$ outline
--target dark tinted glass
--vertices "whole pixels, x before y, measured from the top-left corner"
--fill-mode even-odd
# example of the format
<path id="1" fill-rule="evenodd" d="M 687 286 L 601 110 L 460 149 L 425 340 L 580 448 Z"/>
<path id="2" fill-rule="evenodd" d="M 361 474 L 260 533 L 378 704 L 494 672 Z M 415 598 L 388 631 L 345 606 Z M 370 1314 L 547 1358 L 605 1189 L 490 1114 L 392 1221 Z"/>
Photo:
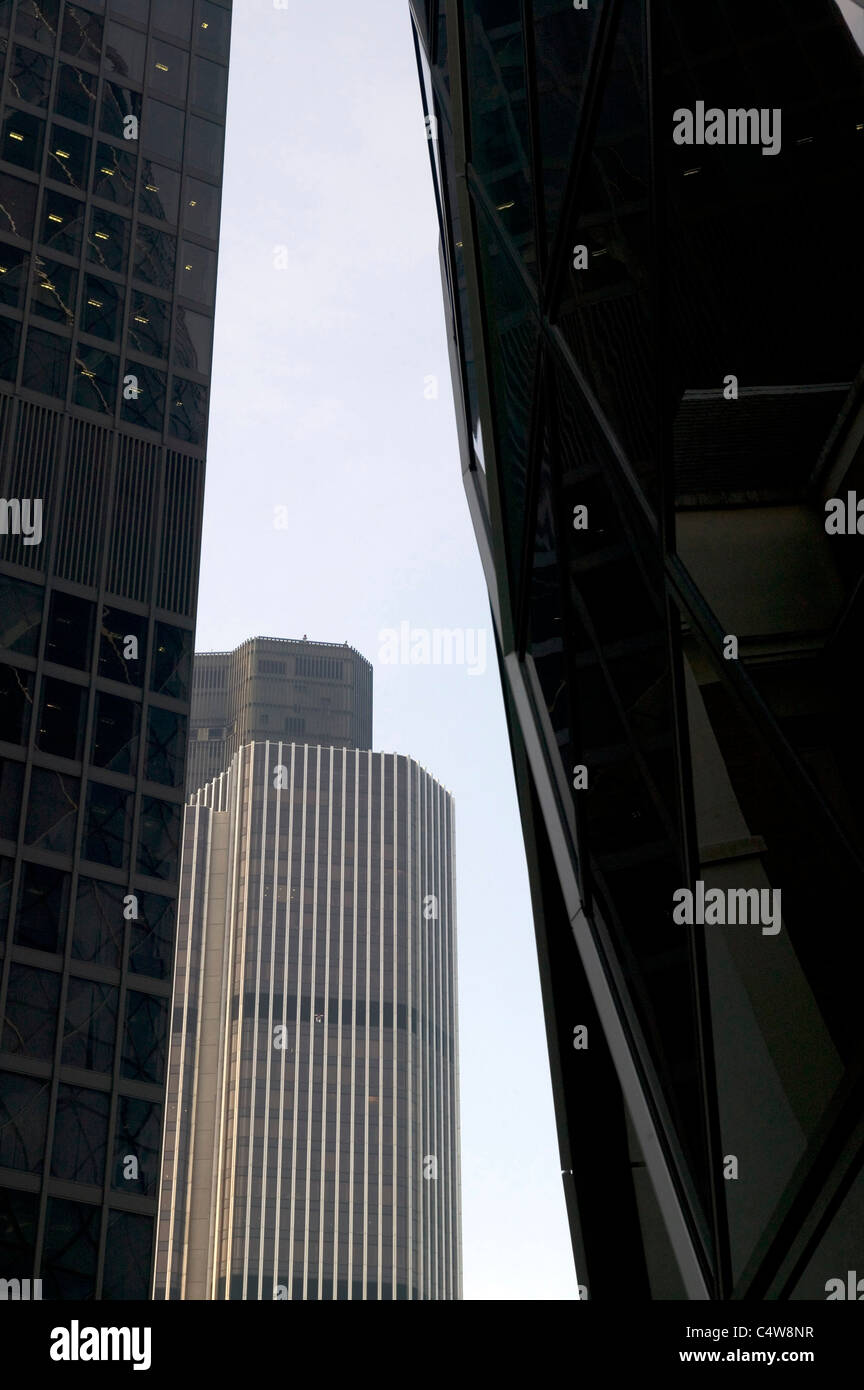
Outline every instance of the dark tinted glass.
<path id="1" fill-rule="evenodd" d="M 86 191 L 89 175 L 90 139 L 66 127 L 52 125 L 46 171 L 47 177 L 74 189 Z"/>
<path id="2" fill-rule="evenodd" d="M 0 249 L 0 303 L 17 309 L 23 305 L 27 274 L 29 266 L 29 257 L 26 252 L 4 244 Z"/>
<path id="3" fill-rule="evenodd" d="M 43 54 L 17 44 L 13 49 L 7 80 L 10 93 L 20 100 L 32 105 L 46 107 L 50 88 L 51 59 Z"/>
<path id="4" fill-rule="evenodd" d="M 141 131 L 141 143 L 144 154 L 158 159 L 165 159 L 178 164 L 182 161 L 183 151 L 184 117 L 183 111 L 150 97 L 147 102 L 146 112 Z"/>
<path id="5" fill-rule="evenodd" d="M 14 381 L 17 374 L 18 357 L 20 334 L 20 325 L 8 319 L 0 318 L 0 379 Z"/>
<path id="6" fill-rule="evenodd" d="M 53 1060 L 61 979 L 61 974 L 12 963 L 10 971 L 2 1033 L 2 1049 L 11 1053 L 47 1061 Z"/>
<path id="7" fill-rule="evenodd" d="M 19 0 L 16 17 L 15 33 L 23 38 L 33 40 L 47 47 L 53 47 L 57 37 L 60 0 Z"/>
<path id="8" fill-rule="evenodd" d="M 88 275 L 85 280 L 81 312 L 81 323 L 82 331 L 100 338 L 116 341 L 119 336 L 123 300 L 121 288 L 107 281 Z"/>
<path id="9" fill-rule="evenodd" d="M 190 242 L 184 241 L 181 246 L 180 269 L 178 284 L 178 293 L 185 298 L 205 304 L 212 304 L 215 297 L 216 277 L 216 256 L 214 252 Z"/>
<path id="10" fill-rule="evenodd" d="M 146 1301 L 150 1296 L 150 1271 L 154 1233 L 154 1218 L 113 1210 L 109 1210 L 102 1290 L 103 1299 L 112 1301 L 117 1300 Z"/>
<path id="11" fill-rule="evenodd" d="M 185 758 L 187 734 L 187 721 L 185 716 L 169 711 L 151 707 L 148 716 L 148 738 L 145 773 L 149 780 L 176 787 L 182 784 Z"/>
<path id="12" fill-rule="evenodd" d="M 44 592 L 41 587 L 6 575 L 0 575 L 0 646 L 19 654 L 35 655 L 38 645 Z"/>
<path id="13" fill-rule="evenodd" d="M 146 35 L 116 22 L 109 21 L 107 28 L 105 49 L 106 67 L 107 71 L 130 79 L 135 82 L 141 82 L 143 77 L 146 41 Z"/>
<path id="14" fill-rule="evenodd" d="M 157 878 L 170 880 L 176 878 L 178 873 L 182 808 L 175 804 L 163 802 L 151 797 L 143 797 L 141 805 L 137 867 L 139 872 Z"/>
<path id="15" fill-rule="evenodd" d="M 43 677 L 39 719 L 35 743 L 41 751 L 72 759 L 80 759 L 82 755 L 82 744 L 87 696 L 86 688 L 50 677 Z"/>
<path id="16" fill-rule="evenodd" d="M 99 1185 L 103 1184 L 107 1149 L 110 1094 L 69 1085 L 61 1084 L 58 1090 L 55 1118 L 51 1168 L 52 1176 L 80 1182 Z"/>
<path id="17" fill-rule="evenodd" d="M 161 300 L 137 292 L 133 292 L 127 339 L 130 349 L 159 358 L 167 358 L 171 306 L 169 301 Z"/>
<path id="18" fill-rule="evenodd" d="M 9 1278 L 28 1278 L 32 1275 L 39 1201 L 38 1194 L 26 1193 L 8 1189 L 0 1192 L 0 1261 Z"/>
<path id="19" fill-rule="evenodd" d="M 73 931 L 72 956 L 76 959 L 89 961 L 113 968 L 120 968 L 124 928 L 124 888 L 82 876 L 78 882 Z"/>
<path id="20" fill-rule="evenodd" d="M 89 260 L 117 273 L 125 272 L 128 260 L 131 224 L 126 218 L 93 206 L 90 217 L 90 231 L 88 236 L 87 255 Z"/>
<path id="21" fill-rule="evenodd" d="M 205 441 L 207 421 L 207 387 L 176 377 L 172 381 L 171 402 L 169 416 L 169 433 L 186 442 L 202 446 Z"/>
<path id="22" fill-rule="evenodd" d="M 164 1076 L 166 1056 L 168 1009 L 168 1000 L 130 990 L 126 998 L 126 1015 L 121 1066 L 121 1075 L 129 1079 L 160 1084 Z"/>
<path id="23" fill-rule="evenodd" d="M 117 84 L 106 82 L 104 86 L 100 122 L 100 128 L 107 134 L 126 141 L 131 151 L 137 150 L 137 142 L 135 138 L 135 121 L 141 122 L 141 98 L 140 94 Z M 137 135 L 140 139 L 140 125 Z"/>
<path id="24" fill-rule="evenodd" d="M 177 310 L 175 325 L 175 352 L 177 364 L 188 369 L 204 373 L 209 371 L 211 359 L 213 322 L 210 318 L 182 307 Z"/>
<path id="25" fill-rule="evenodd" d="M 217 178 L 221 169 L 224 138 L 224 127 L 196 116 L 189 116 L 186 144 L 186 162 L 189 167 L 204 174 Z"/>
<path id="26" fill-rule="evenodd" d="M 37 192 L 35 186 L 0 172 L 0 230 L 10 234 L 24 238 L 32 237 L 35 225 L 35 211 Z"/>
<path id="27" fill-rule="evenodd" d="M 22 372 L 22 384 L 29 389 L 60 399 L 65 399 L 69 362 L 69 342 L 31 327 L 28 333 Z"/>
<path id="28" fill-rule="evenodd" d="M 145 158 L 142 164 L 139 210 L 143 215 L 176 224 L 178 214 L 180 179 L 179 173 Z"/>
<path id="29" fill-rule="evenodd" d="M 78 273 L 73 268 L 61 263 L 45 259 L 37 255 L 33 261 L 33 292 L 31 298 L 31 314 L 70 326 L 74 321 Z"/>
<path id="30" fill-rule="evenodd" d="M 131 924 L 131 941 L 129 961 L 129 970 L 159 979 L 169 979 L 172 970 L 176 912 L 176 904 L 174 900 L 150 893 L 139 893 L 138 898 L 139 916 Z"/>
<path id="31" fill-rule="evenodd" d="M 118 990 L 114 987 L 72 977 L 68 980 L 62 1053 L 62 1064 L 95 1071 L 110 1072 L 113 1064 L 117 1022 Z"/>
<path id="32" fill-rule="evenodd" d="M 31 778 L 24 837 L 26 843 L 32 847 L 69 855 L 73 851 L 80 787 L 80 779 L 39 768 L 33 768 Z"/>
<path id="33" fill-rule="evenodd" d="M 8 743 L 23 744 L 27 742 L 33 696 L 33 678 L 32 674 L 7 665 L 0 665 L 0 739 Z"/>
<path id="34" fill-rule="evenodd" d="M 2 1072 L 0 1076 L 0 1166 L 31 1173 L 41 1172 L 46 1136 L 50 1081 Z"/>
<path id="35" fill-rule="evenodd" d="M 51 596 L 44 659 L 81 670 L 89 670 L 91 660 L 95 606 L 91 601 L 55 590 Z"/>
<path id="36" fill-rule="evenodd" d="M 126 792 L 91 781 L 88 788 L 87 807 L 82 848 L 83 857 L 96 863 L 101 863 L 117 868 L 124 867 L 128 853 L 130 798 Z"/>
<path id="37" fill-rule="evenodd" d="M 188 43 L 190 33 L 193 5 L 178 6 L 173 0 L 152 0 L 151 20 L 153 27 L 183 41 Z"/>
<path id="38" fill-rule="evenodd" d="M 97 77 L 80 69 L 62 63 L 59 67 L 57 88 L 55 98 L 55 107 L 57 114 L 85 125 L 92 125 L 95 117 L 96 101 Z"/>
<path id="39" fill-rule="evenodd" d="M 188 74 L 188 56 L 182 49 L 153 38 L 151 45 L 148 73 L 148 89 L 158 95 L 167 96 L 185 103 Z"/>
<path id="40" fill-rule="evenodd" d="M 118 357 L 101 349 L 79 345 L 75 358 L 73 399 L 77 405 L 105 414 L 114 415 L 118 376 Z"/>
<path id="41" fill-rule="evenodd" d="M 137 157 L 133 147 L 128 151 L 100 142 L 97 147 L 93 181 L 93 191 L 96 196 L 111 202 L 121 208 L 131 208 L 134 201 Z"/>
<path id="42" fill-rule="evenodd" d="M 133 274 L 139 279 L 157 288 L 169 291 L 173 290 L 177 243 L 175 237 L 140 223 L 137 232 Z"/>
<path id="43" fill-rule="evenodd" d="M 127 361 L 124 376 L 124 384 L 121 414 L 123 419 L 142 428 L 161 432 L 163 428 L 167 377 L 164 372 L 160 372 L 141 363 Z"/>
<path id="44" fill-rule="evenodd" d="M 227 77 L 228 69 L 201 57 L 194 57 L 192 65 L 192 77 L 190 95 L 191 105 L 218 117 L 224 117 L 227 97 Z"/>
<path id="45" fill-rule="evenodd" d="M 72 56 L 84 59 L 89 62 L 98 65 L 101 54 L 103 27 L 103 18 L 77 6 L 66 3 L 61 38 L 61 49 Z"/>
<path id="46" fill-rule="evenodd" d="M 44 245 L 70 256 L 77 256 L 80 250 L 83 230 L 85 204 L 47 188 L 43 198 L 40 232 L 40 239 Z"/>
<path id="47" fill-rule="evenodd" d="M 156 626 L 151 679 L 151 688 L 154 692 L 183 700 L 188 699 L 191 679 L 192 635 L 187 629 L 180 629 L 158 621 Z"/>
<path id="48" fill-rule="evenodd" d="M 97 698 L 91 758 L 93 764 L 119 773 L 134 774 L 136 770 L 140 708 L 132 702 L 121 697 L 99 692 Z"/>
<path id="49" fill-rule="evenodd" d="M 217 239 L 219 230 L 219 191 L 215 186 L 193 178 L 186 178 L 183 208 L 183 221 L 184 229 L 192 233 L 213 240 Z"/>
<path id="50" fill-rule="evenodd" d="M 231 19 L 230 13 L 207 0 L 198 0 L 193 37 L 194 46 L 200 51 L 227 61 L 229 52 Z"/>
<path id="51" fill-rule="evenodd" d="M 162 1107 L 146 1101 L 120 1096 L 118 1100 L 118 1112 L 115 1130 L 114 1161 L 111 1186 L 122 1191 L 153 1197 L 157 1194 L 159 1177 L 159 1151 L 161 1143 Z"/>
<path id="52" fill-rule="evenodd" d="M 76 1301 L 93 1299 L 95 1295 L 101 1208 L 52 1197 L 48 1201 L 41 1273 L 43 1281 L 43 1297 L 47 1299 Z"/>
<path id="53" fill-rule="evenodd" d="M 3 758 L 0 762 L 0 837 L 9 840 L 17 840 L 23 787 L 24 764 Z"/>
<path id="54" fill-rule="evenodd" d="M 64 950 L 71 880 L 70 875 L 59 870 L 38 865 L 24 863 L 20 880 L 14 939 L 16 944 L 51 953 L 60 953 Z"/>
<path id="55" fill-rule="evenodd" d="M 33 115 L 11 108 L 6 108 L 3 118 L 2 131 L 2 158 L 8 162 L 38 173 L 40 168 L 45 129 L 45 121 Z"/>
<path id="56" fill-rule="evenodd" d="M 102 613 L 98 672 L 101 677 L 136 686 L 142 684 L 146 649 L 147 619 L 141 616 L 110 607 L 104 607 Z"/>

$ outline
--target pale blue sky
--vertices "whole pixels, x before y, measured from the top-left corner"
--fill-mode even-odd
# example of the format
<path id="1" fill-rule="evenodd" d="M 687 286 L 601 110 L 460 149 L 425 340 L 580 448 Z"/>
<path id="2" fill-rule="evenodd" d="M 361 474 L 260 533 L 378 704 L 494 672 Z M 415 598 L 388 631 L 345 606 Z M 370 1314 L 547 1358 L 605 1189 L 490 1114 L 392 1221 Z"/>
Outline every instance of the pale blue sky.
<path id="1" fill-rule="evenodd" d="M 350 642 L 375 665 L 375 748 L 412 755 L 448 788 L 456 798 L 460 1012 L 464 1290 L 468 1299 L 576 1299 L 555 1130 L 527 876 L 485 588 L 461 482 L 445 340 L 434 200 L 406 0 L 340 0 L 275 9 L 271 0 L 242 0 L 235 5 L 198 640 L 199 650 L 225 650 L 255 634 Z M 486 629 L 486 673 L 470 675 L 464 667 L 388 665 L 378 661 L 379 632 L 406 622 L 413 628 Z M 276 507 L 288 507 L 288 529 L 274 529 Z M 425 399 L 429 376 L 438 377 L 438 400 Z"/>

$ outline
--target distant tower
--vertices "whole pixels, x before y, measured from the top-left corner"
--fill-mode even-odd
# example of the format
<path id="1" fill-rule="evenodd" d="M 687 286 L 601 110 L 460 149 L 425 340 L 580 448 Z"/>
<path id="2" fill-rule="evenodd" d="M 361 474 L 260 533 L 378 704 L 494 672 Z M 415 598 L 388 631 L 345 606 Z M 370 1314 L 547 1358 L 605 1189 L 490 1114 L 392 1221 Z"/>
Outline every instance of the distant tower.
<path id="1" fill-rule="evenodd" d="M 229 770 L 198 792 L 187 806 L 155 1297 L 177 1299 L 460 1299 L 461 1263 L 453 808 L 451 796 L 412 759 L 396 755 L 273 741 L 248 744 L 235 752 Z"/>
<path id="2" fill-rule="evenodd" d="M 195 654 L 186 786 L 190 794 L 227 769 L 239 747 L 254 740 L 297 738 L 304 743 L 353 748 L 372 747 L 372 664 L 347 645 L 306 641 L 259 637 L 249 639 L 232 652 Z"/>

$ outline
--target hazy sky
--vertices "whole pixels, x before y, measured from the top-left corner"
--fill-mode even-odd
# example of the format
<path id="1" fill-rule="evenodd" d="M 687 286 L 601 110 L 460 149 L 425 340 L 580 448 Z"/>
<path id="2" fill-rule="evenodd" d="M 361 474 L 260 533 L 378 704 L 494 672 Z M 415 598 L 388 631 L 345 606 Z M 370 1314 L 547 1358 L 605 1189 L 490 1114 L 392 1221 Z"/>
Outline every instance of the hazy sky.
<path id="1" fill-rule="evenodd" d="M 374 663 L 374 748 L 412 755 L 452 792 L 456 800 L 464 1269 L 466 1299 L 576 1299 L 555 1132 L 530 901 L 487 597 L 461 482 L 444 328 L 435 210 L 407 0 L 292 4 L 278 11 L 270 0 L 235 3 L 198 642 L 198 650 L 226 650 L 255 634 L 351 643 Z M 486 631 L 486 669 L 381 664 L 379 634 L 404 622 L 414 628 Z M 287 508 L 287 529 L 275 529 L 276 508 Z"/>

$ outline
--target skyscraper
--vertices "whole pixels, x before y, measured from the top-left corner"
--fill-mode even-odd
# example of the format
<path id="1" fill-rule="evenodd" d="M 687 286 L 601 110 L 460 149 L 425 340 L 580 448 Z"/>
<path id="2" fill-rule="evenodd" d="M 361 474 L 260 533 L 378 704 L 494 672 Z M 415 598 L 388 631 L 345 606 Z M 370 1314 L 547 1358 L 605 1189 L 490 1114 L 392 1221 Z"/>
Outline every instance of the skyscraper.
<path id="1" fill-rule="evenodd" d="M 0 6 L 2 101 L 0 145 L 0 897 L 0 1274 L 42 1278 L 44 1298 L 140 1298 L 149 1290 L 159 1167 L 204 473 L 231 0 L 5 0 Z"/>
<path id="2" fill-rule="evenodd" d="M 858 916 L 864 885 L 859 653 L 862 639 L 862 299 L 857 205 L 864 169 L 862 56 L 835 0 L 457 0 L 447 3 L 411 3 L 440 229 L 442 273 L 465 486 L 489 588 L 530 873 L 564 1185 L 579 1280 L 588 1299 L 824 1299 L 846 1296 L 864 1213 L 857 982 L 864 964 Z"/>
<path id="3" fill-rule="evenodd" d="M 226 771 L 194 794 L 186 813 L 155 1297 L 211 1299 L 455 1299 L 461 1297 L 461 1255 L 453 805 L 450 795 L 411 759 L 347 746 L 313 746 L 277 739 L 241 745 Z M 297 698 L 294 668 L 268 684 L 268 708 L 277 729 L 287 711 Z M 362 677 L 362 726 L 371 732 L 371 681 L 359 655 L 338 647 L 324 662 L 354 660 Z M 344 675 L 327 665 L 318 673 L 339 683 Z M 311 695 L 307 695 L 310 728 L 317 722 Z M 208 672 L 212 657 L 195 658 Z"/>
<path id="4" fill-rule="evenodd" d="M 372 666 L 349 645 L 257 637 L 226 653 L 199 653 L 195 656 L 186 791 L 193 792 L 227 769 L 238 749 L 246 743 L 287 735 L 311 744 L 364 749 L 372 747 Z"/>

